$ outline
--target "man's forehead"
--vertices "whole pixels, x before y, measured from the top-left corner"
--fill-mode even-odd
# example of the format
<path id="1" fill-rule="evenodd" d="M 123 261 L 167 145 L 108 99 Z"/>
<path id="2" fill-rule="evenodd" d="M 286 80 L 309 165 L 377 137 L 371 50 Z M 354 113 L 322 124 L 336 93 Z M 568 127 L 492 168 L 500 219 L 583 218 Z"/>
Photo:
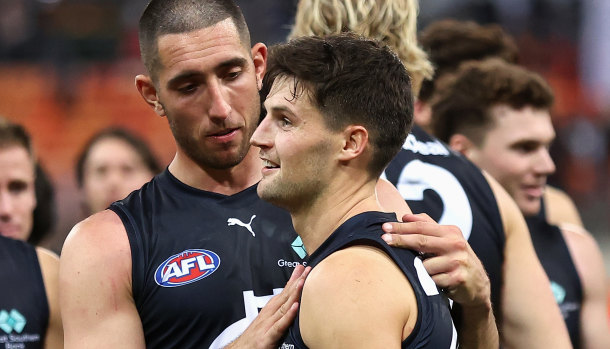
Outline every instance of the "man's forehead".
<path id="1" fill-rule="evenodd" d="M 228 18 L 211 26 L 180 33 L 170 33 L 159 35 L 157 42 L 158 49 L 160 54 L 176 51 L 180 52 L 183 51 L 197 50 L 230 45 L 248 50 L 249 48 L 243 47 L 237 28 L 231 19 Z"/>
<path id="2" fill-rule="evenodd" d="M 303 106 L 312 104 L 310 91 L 305 83 L 292 76 L 280 75 L 274 81 L 270 89 L 266 99 L 270 100 L 274 99 L 279 101 L 288 102 L 293 105 L 297 105 L 298 104 Z"/>
<path id="3" fill-rule="evenodd" d="M 491 128 L 501 132 L 508 132 L 516 138 L 531 138 L 536 137 L 546 141 L 550 141 L 555 137 L 555 133 L 551 119 L 550 112 L 545 109 L 538 109 L 527 106 L 520 109 L 516 109 L 509 106 L 497 106 L 492 109 L 495 127 Z"/>
<path id="4" fill-rule="evenodd" d="M 22 170 L 28 170 L 24 172 L 33 177 L 34 173 L 34 159 L 30 154 L 27 149 L 20 145 L 10 145 L 0 146 L 0 160 L 6 165 L 8 170 L 14 174 L 16 169 L 18 173 Z"/>

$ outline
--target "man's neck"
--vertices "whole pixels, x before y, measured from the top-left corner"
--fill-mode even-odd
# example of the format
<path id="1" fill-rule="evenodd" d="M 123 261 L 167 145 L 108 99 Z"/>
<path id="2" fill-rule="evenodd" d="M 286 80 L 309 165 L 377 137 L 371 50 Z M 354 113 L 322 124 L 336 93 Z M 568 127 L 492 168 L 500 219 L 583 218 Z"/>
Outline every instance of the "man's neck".
<path id="1" fill-rule="evenodd" d="M 376 198 L 374 182 L 368 182 L 364 185 L 356 186 L 347 184 L 351 181 L 343 181 L 337 180 L 334 188 L 330 188 L 322 195 L 317 198 L 313 204 L 298 210 L 291 211 L 291 215 L 294 227 L 296 231 L 302 239 L 308 253 L 311 254 L 338 228 L 346 221 L 350 218 L 360 213 L 369 211 L 382 210 Z"/>
<path id="2" fill-rule="evenodd" d="M 249 152 L 239 164 L 230 168 L 224 169 L 203 168 L 189 158 L 184 154 L 177 152 L 169 167 L 169 171 L 180 181 L 192 187 L 202 190 L 227 195 L 232 195 L 241 191 L 257 183 L 261 178 L 262 163 L 255 150 L 252 147 Z"/>

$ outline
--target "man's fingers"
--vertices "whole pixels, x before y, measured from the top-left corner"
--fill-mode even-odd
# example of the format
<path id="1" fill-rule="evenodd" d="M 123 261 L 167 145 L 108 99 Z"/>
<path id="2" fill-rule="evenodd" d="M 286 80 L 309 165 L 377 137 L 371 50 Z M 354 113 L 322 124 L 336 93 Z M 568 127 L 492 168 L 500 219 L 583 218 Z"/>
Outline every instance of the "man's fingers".
<path id="1" fill-rule="evenodd" d="M 460 262 L 447 256 L 435 256 L 426 259 L 422 262 L 425 268 L 429 275 L 433 276 L 438 274 L 449 273 L 455 270 L 460 267 Z"/>
<path id="2" fill-rule="evenodd" d="M 419 234 L 406 235 L 396 234 L 385 234 L 381 237 L 391 246 L 410 249 L 418 252 L 436 255 L 445 254 L 455 251 L 457 245 L 459 249 L 461 246 L 466 243 L 463 239 L 461 242 L 441 237 Z"/>
<path id="3" fill-rule="evenodd" d="M 425 213 L 420 213 L 418 214 L 406 214 L 402 216 L 402 221 L 405 222 L 415 222 L 419 221 L 432 223 L 436 223 L 430 216 Z"/>
<path id="4" fill-rule="evenodd" d="M 292 306 L 292 304 L 300 300 L 301 292 L 306 278 L 311 270 L 311 267 L 298 266 L 300 270 L 295 270 L 290 279 L 280 294 L 273 297 L 262 310 L 261 313 L 265 311 L 274 313 L 271 318 L 272 321 L 276 321 L 280 317 L 287 313 L 287 309 Z"/>
<path id="5" fill-rule="evenodd" d="M 303 272 L 305 271 L 305 267 L 303 265 L 299 264 L 298 264 L 293 271 L 289 280 L 288 283 L 297 279 L 302 276 Z"/>
<path id="6" fill-rule="evenodd" d="M 431 274 L 432 279 L 434 280 L 438 287 L 445 288 L 451 288 L 458 287 L 466 281 L 467 274 L 466 269 L 452 268 L 450 269 L 445 269 L 438 273 Z"/>
<path id="7" fill-rule="evenodd" d="M 274 322 L 268 332 L 269 335 L 268 338 L 275 338 L 274 343 L 278 341 L 283 338 L 286 332 L 296 317 L 298 310 L 299 303 L 295 302 L 290 305 L 282 316 Z"/>
<path id="8" fill-rule="evenodd" d="M 411 222 L 387 222 L 382 225 L 382 229 L 385 233 L 396 234 L 421 234 L 435 236 L 462 236 L 462 232 L 457 226 L 447 225 L 440 225 L 434 222 L 430 222 L 422 220 Z"/>

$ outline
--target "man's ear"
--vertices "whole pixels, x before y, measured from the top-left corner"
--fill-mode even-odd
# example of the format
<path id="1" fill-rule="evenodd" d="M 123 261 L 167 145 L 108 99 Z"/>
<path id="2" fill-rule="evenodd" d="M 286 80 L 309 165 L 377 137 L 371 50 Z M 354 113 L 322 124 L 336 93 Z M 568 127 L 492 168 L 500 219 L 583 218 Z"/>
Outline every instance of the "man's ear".
<path id="1" fill-rule="evenodd" d="M 475 146 L 465 135 L 461 134 L 455 134 L 450 137 L 448 144 L 452 150 L 459 152 L 468 157 L 471 151 L 473 150 Z"/>
<path id="2" fill-rule="evenodd" d="M 137 75 L 135 79 L 135 84 L 138 91 L 149 106 L 151 106 L 156 114 L 162 117 L 165 116 L 165 111 L 163 106 L 160 101 L 157 93 L 156 88 L 152 80 L 149 76 L 143 75 Z"/>
<path id="3" fill-rule="evenodd" d="M 252 47 L 251 51 L 251 55 L 253 60 L 256 78 L 257 85 L 259 92 L 262 88 L 262 82 L 264 75 L 266 71 L 267 57 L 267 47 L 262 43 L 257 43 Z"/>
<path id="4" fill-rule="evenodd" d="M 357 125 L 349 125 L 343 132 L 343 145 L 339 159 L 345 161 L 353 159 L 361 155 L 365 151 L 366 146 L 369 142 L 368 131 L 363 126 Z"/>

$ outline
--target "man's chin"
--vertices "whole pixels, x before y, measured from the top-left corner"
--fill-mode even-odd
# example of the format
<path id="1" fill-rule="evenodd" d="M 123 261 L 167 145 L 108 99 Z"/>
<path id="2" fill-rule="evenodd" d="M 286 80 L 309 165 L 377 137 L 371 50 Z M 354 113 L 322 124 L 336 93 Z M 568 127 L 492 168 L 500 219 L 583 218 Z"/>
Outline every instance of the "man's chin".
<path id="1" fill-rule="evenodd" d="M 265 179 L 258 183 L 257 192 L 258 195 L 261 199 L 279 207 L 285 207 L 283 198 L 281 194 L 277 191 L 271 183 L 264 183 Z"/>
<path id="2" fill-rule="evenodd" d="M 526 200 L 526 202 L 522 203 L 520 206 L 522 212 L 525 217 L 530 217 L 539 214 L 541 207 L 541 203 L 540 199 L 536 199 L 538 200 Z"/>

